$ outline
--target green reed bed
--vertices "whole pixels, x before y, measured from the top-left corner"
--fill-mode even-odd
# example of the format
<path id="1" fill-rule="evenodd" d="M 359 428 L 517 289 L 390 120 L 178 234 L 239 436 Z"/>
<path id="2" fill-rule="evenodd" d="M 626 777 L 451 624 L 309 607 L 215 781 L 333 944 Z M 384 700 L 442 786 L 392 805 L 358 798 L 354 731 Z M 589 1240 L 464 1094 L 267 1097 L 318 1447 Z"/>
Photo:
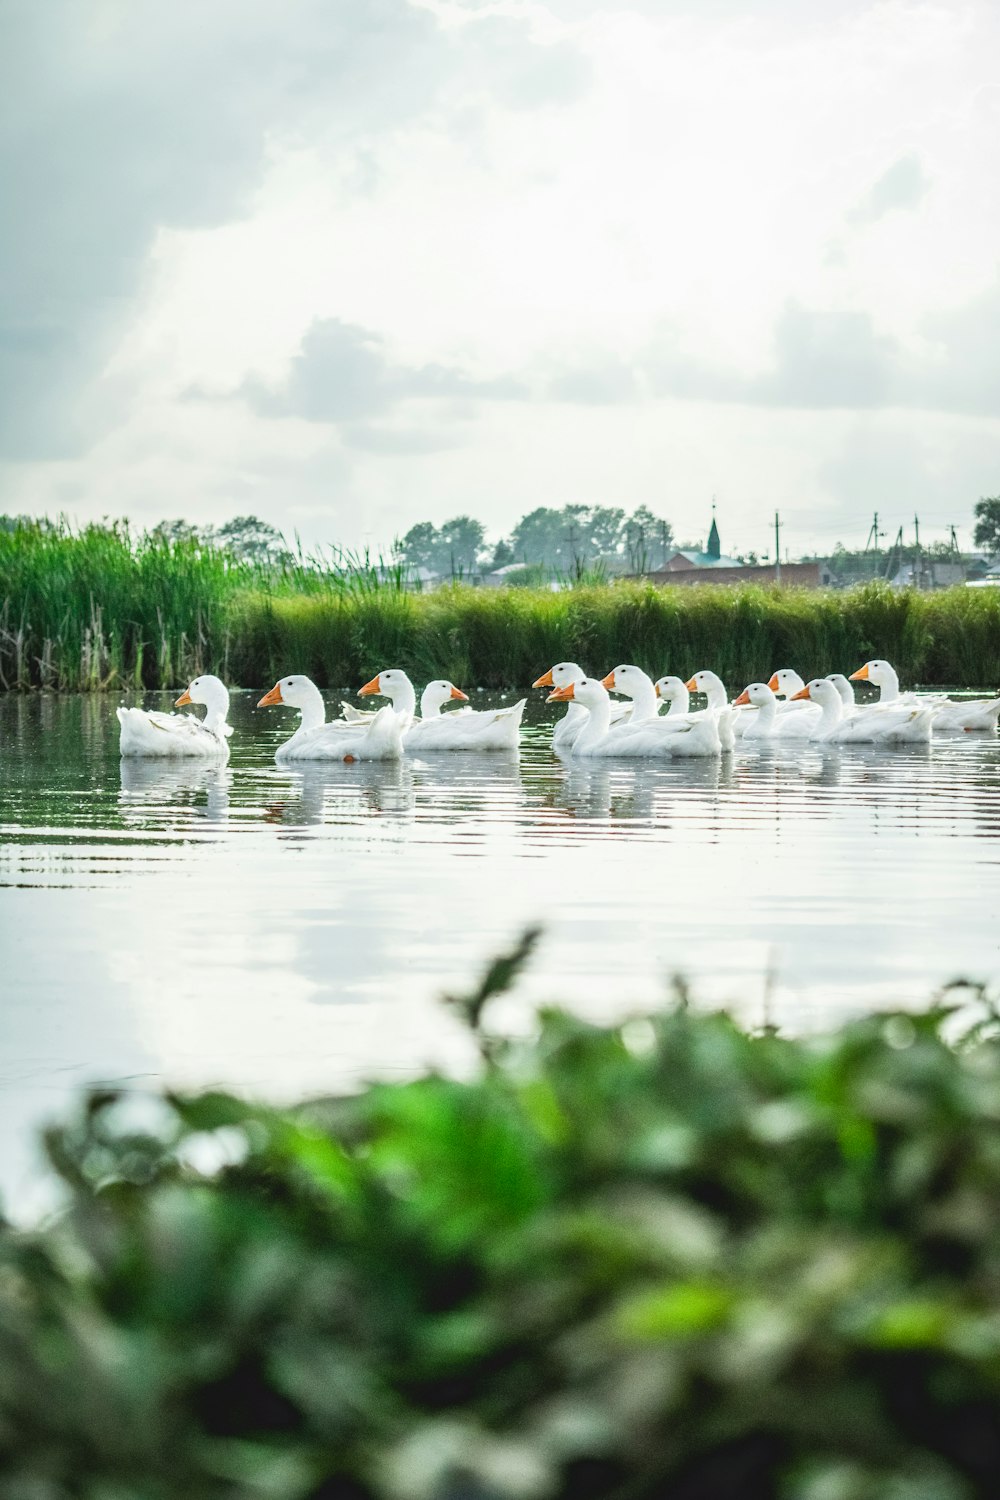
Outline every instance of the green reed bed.
<path id="1" fill-rule="evenodd" d="M 979 687 L 1000 684 L 1000 590 L 958 588 L 924 595 L 876 583 L 839 593 L 770 587 L 663 587 L 624 581 L 549 589 L 487 589 L 458 584 L 425 595 L 406 591 L 402 570 L 386 570 L 364 558 L 304 556 L 280 563 L 247 561 L 203 542 L 131 535 L 125 526 L 91 526 L 77 532 L 64 525 L 25 523 L 0 533 L 0 688 L 76 690 L 178 687 L 200 671 L 214 671 L 235 685 L 259 686 L 290 670 L 308 673 L 323 687 L 360 683 L 384 666 L 402 667 L 419 680 L 444 675 L 467 685 L 523 688 L 554 661 L 571 658 L 602 674 L 621 661 L 634 662 L 656 675 L 711 667 L 734 689 L 789 664 L 809 675 L 853 668 L 874 654 L 893 660 L 905 681 Z"/>
<path id="2" fill-rule="evenodd" d="M 524 687 L 556 660 L 578 660 L 588 670 L 603 673 L 622 661 L 634 662 L 655 675 L 712 667 L 731 687 L 766 677 L 778 666 L 795 665 L 808 676 L 853 669 L 875 654 L 894 661 L 906 681 L 976 687 L 1000 683 L 1000 591 L 954 589 L 931 597 L 876 584 L 841 593 L 775 588 L 665 588 L 623 582 L 561 591 L 485 590 L 460 585 L 427 595 L 381 594 L 360 601 L 349 597 L 285 597 L 250 593 L 237 601 L 232 628 L 232 661 L 239 680 L 256 684 L 290 669 L 308 671 L 323 687 L 364 681 L 382 667 L 401 666 L 417 679 L 445 675 L 457 682 L 489 687 Z"/>

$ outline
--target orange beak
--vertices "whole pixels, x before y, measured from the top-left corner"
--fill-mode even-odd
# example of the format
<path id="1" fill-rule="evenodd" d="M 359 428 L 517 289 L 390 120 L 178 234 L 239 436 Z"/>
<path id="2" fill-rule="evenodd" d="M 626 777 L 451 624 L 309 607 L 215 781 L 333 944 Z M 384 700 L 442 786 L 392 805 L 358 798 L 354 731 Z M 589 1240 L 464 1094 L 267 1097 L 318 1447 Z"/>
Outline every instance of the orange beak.
<path id="1" fill-rule="evenodd" d="M 279 682 L 273 688 L 258 701 L 257 707 L 279 705 L 284 702 L 281 693 Z"/>
<path id="2" fill-rule="evenodd" d="M 769 688 L 774 692 L 778 691 L 780 687 L 779 679 L 776 671 L 772 675 L 768 683 Z"/>
<path id="3" fill-rule="evenodd" d="M 550 687 L 554 687 L 554 682 L 551 669 L 549 669 L 532 684 L 532 688 Z"/>
<path id="4" fill-rule="evenodd" d="M 458 688 L 452 685 L 450 694 L 450 698 L 468 702 L 468 696 Z"/>
<path id="5" fill-rule="evenodd" d="M 733 702 L 733 706 L 737 706 L 750 705 L 751 701 L 748 694 L 748 690 L 745 689 Z"/>
<path id="6" fill-rule="evenodd" d="M 546 700 L 547 703 L 567 701 L 575 700 L 575 685 L 571 683 L 566 686 L 555 688 Z"/>
<path id="7" fill-rule="evenodd" d="M 699 691 L 695 677 L 693 677 L 687 681 L 685 685 L 689 691 L 694 692 Z"/>
<path id="8" fill-rule="evenodd" d="M 655 694 L 658 698 L 662 696 L 658 680 L 654 685 Z"/>
<path id="9" fill-rule="evenodd" d="M 193 701 L 187 688 L 175 701 L 175 706 L 192 705 Z"/>
<path id="10" fill-rule="evenodd" d="M 615 672 L 611 670 L 602 680 L 602 684 L 608 691 L 615 691 Z"/>
<path id="11" fill-rule="evenodd" d="M 363 686 L 359 691 L 358 696 L 380 695 L 380 673 Z"/>
<path id="12" fill-rule="evenodd" d="M 793 695 L 791 701 L 811 699 L 810 687 L 806 686 L 804 688 Z"/>
<path id="13" fill-rule="evenodd" d="M 849 680 L 869 680 L 869 674 L 868 665 L 866 664 L 851 675 Z"/>

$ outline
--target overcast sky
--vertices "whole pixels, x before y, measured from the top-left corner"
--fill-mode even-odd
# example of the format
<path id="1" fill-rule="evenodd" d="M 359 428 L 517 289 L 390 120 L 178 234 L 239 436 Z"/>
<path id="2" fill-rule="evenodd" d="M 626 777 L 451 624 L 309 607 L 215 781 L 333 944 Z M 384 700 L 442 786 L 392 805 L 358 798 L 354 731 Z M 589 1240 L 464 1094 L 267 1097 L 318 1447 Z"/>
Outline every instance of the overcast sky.
<path id="1" fill-rule="evenodd" d="M 766 548 L 776 506 L 792 551 L 864 541 L 876 507 L 890 535 L 918 511 L 928 536 L 955 524 L 968 542 L 974 501 L 1000 490 L 1000 6 L 993 1 L 632 0 L 354 0 L 0 0 L 0 510 L 216 521 L 251 511 L 311 540 L 378 547 L 415 522 L 471 511 L 499 534 L 531 507 L 573 502 L 652 506 L 686 539 L 704 536 L 713 493 L 725 549 Z"/>

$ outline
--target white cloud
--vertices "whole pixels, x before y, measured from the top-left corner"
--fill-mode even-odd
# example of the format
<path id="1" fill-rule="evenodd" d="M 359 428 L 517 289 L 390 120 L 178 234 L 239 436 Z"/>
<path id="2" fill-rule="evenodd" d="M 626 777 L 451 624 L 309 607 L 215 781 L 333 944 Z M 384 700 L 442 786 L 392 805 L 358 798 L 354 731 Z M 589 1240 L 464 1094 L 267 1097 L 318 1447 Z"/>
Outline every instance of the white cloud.
<path id="1" fill-rule="evenodd" d="M 315 0 L 293 0 L 294 14 L 222 0 L 205 20 L 190 7 L 21 4 L 8 161 L 27 212 L 1 255 L 16 291 L 0 318 L 0 372 L 7 412 L 0 506 L 218 518 L 250 508 L 323 539 L 385 541 L 418 519 L 471 509 L 498 530 L 535 505 L 587 498 L 664 505 L 680 531 L 700 532 L 713 490 L 732 545 L 748 545 L 775 504 L 794 518 L 800 546 L 855 530 L 907 433 L 923 467 L 922 503 L 972 504 L 1000 465 L 1000 207 L 993 188 L 1000 154 L 1000 94 L 991 78 L 1000 20 L 987 0 L 848 0 L 814 9 L 779 0 L 767 5 L 506 0 L 484 5 L 388 0 L 343 14 Z M 225 401 L 190 401 L 191 389 L 231 394 Z M 47 45 L 62 24 L 63 50 Z"/>

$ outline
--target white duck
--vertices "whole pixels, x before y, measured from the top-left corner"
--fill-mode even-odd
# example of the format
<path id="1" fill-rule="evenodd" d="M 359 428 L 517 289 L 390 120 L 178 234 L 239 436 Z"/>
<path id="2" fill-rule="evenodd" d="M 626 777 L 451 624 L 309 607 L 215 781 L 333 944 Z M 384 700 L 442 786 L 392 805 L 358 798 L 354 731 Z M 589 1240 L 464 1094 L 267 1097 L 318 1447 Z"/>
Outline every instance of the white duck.
<path id="1" fill-rule="evenodd" d="M 555 725 L 552 737 L 552 749 L 563 754 L 571 751 L 577 735 L 587 721 L 587 711 L 582 705 L 570 700 L 565 716 Z M 557 689 L 586 679 L 586 674 L 579 664 L 572 662 L 559 662 L 532 683 L 533 688 L 547 687 Z M 620 724 L 631 716 L 633 704 L 629 703 L 611 705 L 611 724 Z M 551 695 L 546 702 L 553 701 Z"/>
<path id="2" fill-rule="evenodd" d="M 195 678 L 175 702 L 176 707 L 192 704 L 202 705 L 207 709 L 204 721 L 194 716 L 143 710 L 138 708 L 118 707 L 117 714 L 120 724 L 120 752 L 123 757 L 173 757 L 224 758 L 229 756 L 228 739 L 233 731 L 226 721 L 229 707 L 229 693 L 218 676 L 206 674 Z"/>
<path id="3" fill-rule="evenodd" d="M 688 691 L 704 694 L 707 700 L 708 710 L 720 711 L 726 708 L 736 709 L 736 701 L 730 704 L 727 691 L 720 677 L 711 670 L 702 670 L 695 673 L 685 684 Z M 745 705 L 741 705 L 740 710 L 731 714 L 732 733 L 736 739 L 742 738 L 747 726 L 753 722 L 756 716 L 751 709 L 747 709 Z"/>
<path id="4" fill-rule="evenodd" d="M 361 725 L 338 721 L 326 723 L 324 702 L 317 686 L 305 675 L 292 675 L 282 679 L 258 701 L 258 707 L 282 705 L 300 709 L 301 723 L 291 738 L 280 746 L 275 753 L 276 762 L 334 760 L 343 762 L 393 760 L 401 756 L 404 723 L 388 705 Z"/>
<path id="5" fill-rule="evenodd" d="M 900 693 L 898 674 L 888 661 L 877 659 L 867 662 L 851 676 L 851 680 L 869 681 L 879 689 L 878 708 L 902 702 L 925 705 L 932 704 L 936 707 L 934 730 L 993 731 L 1000 718 L 1000 698 L 974 700 L 962 702 L 940 694 L 920 697 L 911 692 Z"/>
<path id="6" fill-rule="evenodd" d="M 852 712 L 844 716 L 843 701 L 837 685 L 828 678 L 811 680 L 796 697 L 818 704 L 823 715 L 813 738 L 835 744 L 877 743 L 925 743 L 930 740 L 935 718 L 934 706 L 912 706 L 904 703 L 867 713 Z"/>
<path id="7" fill-rule="evenodd" d="M 640 668 L 633 665 L 623 664 L 616 667 L 602 679 L 602 684 L 608 691 L 618 693 L 631 701 L 631 712 L 628 721 L 631 725 L 658 718 L 661 704 L 652 679 Z"/>
<path id="8" fill-rule="evenodd" d="M 844 717 L 850 716 L 856 711 L 857 705 L 853 690 L 846 676 L 841 673 L 827 674 L 826 680 L 833 684 L 840 698 Z"/>
<path id="9" fill-rule="evenodd" d="M 793 669 L 778 669 L 769 680 L 768 685 L 778 700 L 778 712 L 800 711 L 803 703 L 797 698 L 806 683 L 800 674 Z"/>
<path id="10" fill-rule="evenodd" d="M 399 669 L 391 669 L 378 674 L 360 689 L 360 696 L 382 695 L 390 697 L 394 709 L 404 722 L 404 745 L 407 752 L 464 751 L 509 751 L 518 749 L 520 726 L 527 700 L 520 700 L 509 708 L 477 711 L 466 708 L 455 713 L 441 714 L 442 705 L 453 699 L 467 701 L 467 695 L 447 680 L 441 679 L 428 684 L 421 697 L 421 718 L 414 718 L 415 691 L 407 675 Z"/>
<path id="11" fill-rule="evenodd" d="M 658 717 L 635 725 L 625 724 L 611 727 L 611 703 L 606 687 L 596 679 L 585 679 L 556 688 L 549 696 L 547 702 L 574 702 L 588 711 L 588 718 L 576 737 L 572 750 L 573 757 L 595 756 L 622 757 L 701 757 L 721 754 L 721 746 L 718 729 L 714 716 L 671 723 L 669 717 Z"/>
<path id="12" fill-rule="evenodd" d="M 684 716 L 690 714 L 690 694 L 688 686 L 679 676 L 667 674 L 658 679 L 654 685 L 657 697 L 667 705 L 668 716 Z"/>
<path id="13" fill-rule="evenodd" d="M 751 706 L 758 710 L 752 721 L 745 726 L 742 737 L 744 741 L 777 739 L 783 741 L 812 739 L 819 726 L 821 715 L 818 710 L 798 711 L 785 714 L 780 714 L 778 701 L 771 686 L 758 681 L 749 685 L 734 701 L 734 707 Z"/>
<path id="14" fill-rule="evenodd" d="M 657 698 L 669 705 L 665 722 L 679 724 L 684 721 L 691 722 L 710 715 L 715 720 L 723 752 L 731 752 L 735 746 L 734 723 L 736 715 L 730 706 L 725 704 L 721 707 L 704 709 L 691 712 L 690 707 L 690 694 L 686 683 L 678 677 L 669 674 L 658 679 L 654 686 Z"/>

